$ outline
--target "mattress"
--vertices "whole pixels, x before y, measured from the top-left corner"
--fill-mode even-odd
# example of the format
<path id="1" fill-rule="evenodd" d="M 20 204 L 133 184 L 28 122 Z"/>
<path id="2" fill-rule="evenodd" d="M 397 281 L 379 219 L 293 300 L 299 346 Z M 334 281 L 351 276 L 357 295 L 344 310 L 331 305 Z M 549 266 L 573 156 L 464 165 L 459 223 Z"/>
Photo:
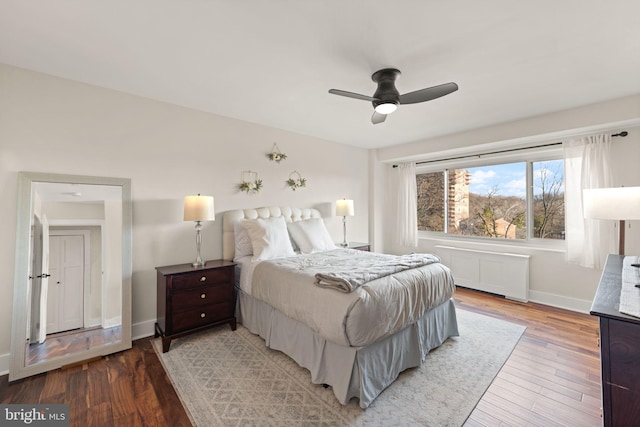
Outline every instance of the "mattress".
<path id="1" fill-rule="evenodd" d="M 304 268 L 304 266 L 322 259 L 330 265 L 332 257 L 367 257 L 367 252 L 342 249 L 322 253 L 251 263 L 249 259 L 237 260 L 240 267 L 239 287 L 244 292 L 268 304 L 292 319 L 304 324 L 321 337 L 342 346 L 359 347 L 368 345 L 391 335 L 414 323 L 432 308 L 449 300 L 456 290 L 450 270 L 439 262 L 407 270 L 373 280 L 349 293 L 315 286 L 314 268 Z"/>

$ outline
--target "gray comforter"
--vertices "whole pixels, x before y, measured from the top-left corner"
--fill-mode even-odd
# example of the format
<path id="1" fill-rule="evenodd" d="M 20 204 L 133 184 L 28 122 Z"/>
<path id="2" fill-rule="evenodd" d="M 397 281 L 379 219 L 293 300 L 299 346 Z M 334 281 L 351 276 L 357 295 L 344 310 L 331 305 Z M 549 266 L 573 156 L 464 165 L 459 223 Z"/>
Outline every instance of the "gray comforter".
<path id="1" fill-rule="evenodd" d="M 344 249 L 337 249 L 333 251 L 260 262 L 254 267 L 252 281 L 252 296 L 267 303 L 291 318 L 305 324 L 327 340 L 346 346 L 364 346 L 391 335 L 413 323 L 430 309 L 448 300 L 456 290 L 450 270 L 435 259 L 431 263 L 380 277 L 360 285 L 352 292 L 339 292 L 316 285 L 316 273 L 326 273 L 326 268 L 335 265 L 347 265 L 350 259 L 356 266 L 378 258 L 380 254 Z"/>

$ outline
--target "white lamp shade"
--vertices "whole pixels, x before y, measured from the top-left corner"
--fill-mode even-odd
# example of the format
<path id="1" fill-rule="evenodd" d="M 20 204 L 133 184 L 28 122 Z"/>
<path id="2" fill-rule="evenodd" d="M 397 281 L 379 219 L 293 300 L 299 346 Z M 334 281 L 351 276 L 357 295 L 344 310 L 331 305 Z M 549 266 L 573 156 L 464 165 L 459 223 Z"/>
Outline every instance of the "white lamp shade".
<path id="1" fill-rule="evenodd" d="M 186 196 L 184 199 L 184 221 L 211 221 L 215 220 L 214 203 L 214 198 L 211 196 L 205 196 L 198 195 L 194 196 Z"/>
<path id="2" fill-rule="evenodd" d="M 585 218 L 593 219 L 614 220 L 636 220 L 640 219 L 640 187 L 618 187 L 612 188 L 587 189 L 583 190 L 583 212 Z"/>
<path id="3" fill-rule="evenodd" d="M 354 216 L 354 205 L 353 200 L 346 199 L 336 200 L 336 216 Z"/>

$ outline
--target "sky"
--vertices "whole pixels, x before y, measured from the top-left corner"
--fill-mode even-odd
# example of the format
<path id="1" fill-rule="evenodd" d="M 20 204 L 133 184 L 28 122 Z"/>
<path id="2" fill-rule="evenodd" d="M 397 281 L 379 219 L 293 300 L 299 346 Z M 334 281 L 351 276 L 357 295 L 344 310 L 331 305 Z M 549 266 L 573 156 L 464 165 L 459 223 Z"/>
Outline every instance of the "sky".
<path id="1" fill-rule="evenodd" d="M 471 168 L 467 168 L 471 174 L 471 179 L 469 188 L 471 193 L 486 195 L 495 188 L 497 194 L 505 196 L 514 196 L 525 198 L 526 194 L 526 162 L 520 162 L 518 163 L 512 163 Z M 534 178 L 534 194 L 540 194 L 539 183 L 541 178 L 545 173 L 549 181 L 559 175 L 562 179 L 563 169 L 563 160 L 551 160 L 553 161 L 535 162 L 533 170 Z"/>

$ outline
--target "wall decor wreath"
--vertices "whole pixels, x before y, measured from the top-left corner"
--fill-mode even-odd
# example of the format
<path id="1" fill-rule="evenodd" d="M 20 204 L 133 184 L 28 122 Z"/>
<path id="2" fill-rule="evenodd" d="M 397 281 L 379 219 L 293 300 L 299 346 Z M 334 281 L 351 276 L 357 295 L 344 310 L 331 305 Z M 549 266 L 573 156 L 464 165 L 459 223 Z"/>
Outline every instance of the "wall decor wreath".
<path id="1" fill-rule="evenodd" d="M 261 179 L 258 179 L 257 172 L 252 171 L 242 171 L 242 182 L 239 186 L 240 191 L 244 191 L 248 194 L 255 193 L 259 192 L 263 184 Z"/>
<path id="2" fill-rule="evenodd" d="M 270 160 L 279 163 L 287 158 L 286 154 L 281 152 L 276 142 L 275 144 L 274 142 L 272 150 L 267 156 Z"/>
<path id="3" fill-rule="evenodd" d="M 293 171 L 290 175 L 288 180 L 286 181 L 290 188 L 294 191 L 298 188 L 305 187 L 306 187 L 306 179 L 302 177 L 301 176 L 298 171 Z"/>

